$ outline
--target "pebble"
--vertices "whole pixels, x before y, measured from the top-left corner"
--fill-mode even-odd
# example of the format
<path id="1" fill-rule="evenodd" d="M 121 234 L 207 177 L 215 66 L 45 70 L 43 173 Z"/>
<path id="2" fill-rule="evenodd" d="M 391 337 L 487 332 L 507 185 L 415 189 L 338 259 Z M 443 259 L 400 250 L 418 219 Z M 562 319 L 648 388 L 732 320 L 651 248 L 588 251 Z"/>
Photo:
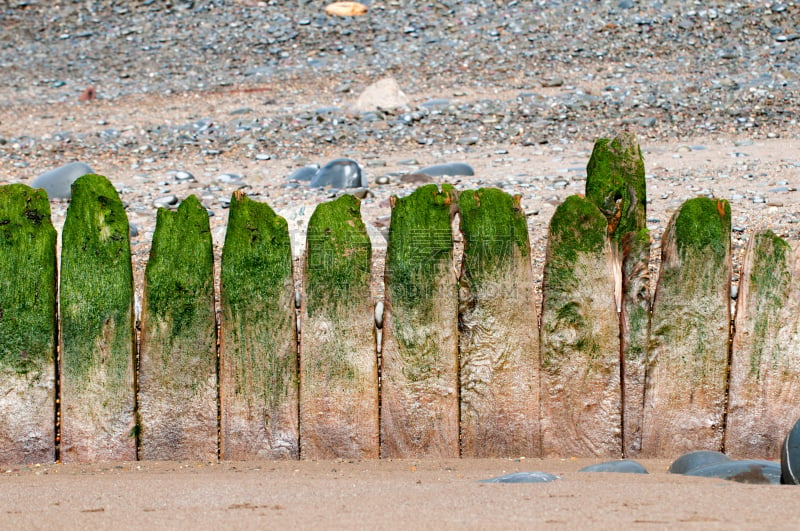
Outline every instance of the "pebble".
<path id="1" fill-rule="evenodd" d="M 166 173 L 167 175 L 172 177 L 176 182 L 195 182 L 196 180 L 193 174 L 189 172 L 180 170 L 174 170 Z"/>
<path id="2" fill-rule="evenodd" d="M 153 200 L 153 206 L 160 208 L 167 208 L 174 207 L 178 205 L 179 201 L 178 196 L 170 194 L 165 196 L 160 197 Z"/>
<path id="3" fill-rule="evenodd" d="M 84 175 L 94 173 L 91 167 L 84 163 L 80 162 L 72 162 L 41 174 L 34 179 L 30 185 L 34 188 L 43 188 L 47 193 L 49 199 L 71 199 L 71 186 L 75 180 Z"/>
<path id="4" fill-rule="evenodd" d="M 669 472 L 675 474 L 684 474 L 695 469 L 700 468 L 714 464 L 731 461 L 729 457 L 721 452 L 702 450 L 687 453 L 677 458 L 669 467 Z"/>
<path id="5" fill-rule="evenodd" d="M 684 473 L 688 476 L 710 477 L 724 479 L 741 483 L 754 484 L 770 484 L 777 485 L 781 483 L 781 465 L 775 462 L 763 460 L 731 460 L 726 462 L 721 462 L 690 470 Z"/>
<path id="6" fill-rule="evenodd" d="M 638 462 L 631 460 L 616 460 L 596 464 L 585 467 L 579 470 L 579 472 L 604 472 L 623 473 L 646 474 L 649 472 Z"/>
<path id="7" fill-rule="evenodd" d="M 415 173 L 422 174 L 434 177 L 439 176 L 474 176 L 474 169 L 466 163 L 452 162 L 451 163 L 439 164 L 426 167 Z"/>
<path id="8" fill-rule="evenodd" d="M 375 179 L 375 183 L 379 185 L 384 185 L 389 184 L 390 180 L 389 176 L 383 175 L 381 176 L 380 176 Z"/>
<path id="9" fill-rule="evenodd" d="M 229 173 L 225 173 L 218 175 L 215 179 L 215 181 L 221 183 L 225 184 L 238 183 L 242 182 L 243 179 L 241 175 Z"/>
<path id="10" fill-rule="evenodd" d="M 317 173 L 321 167 L 317 164 L 311 164 L 300 168 L 296 170 L 291 174 L 287 178 L 287 180 L 306 181 L 310 182 Z"/>
<path id="11" fill-rule="evenodd" d="M 480 481 L 482 483 L 547 483 L 559 479 L 559 477 L 549 473 L 537 471 L 530 472 L 520 472 L 512 473 Z"/>
<path id="12" fill-rule="evenodd" d="M 330 186 L 336 189 L 366 187 L 367 182 L 358 163 L 352 159 L 340 158 L 329 162 L 319 169 L 310 182 L 310 186 L 313 188 Z"/>

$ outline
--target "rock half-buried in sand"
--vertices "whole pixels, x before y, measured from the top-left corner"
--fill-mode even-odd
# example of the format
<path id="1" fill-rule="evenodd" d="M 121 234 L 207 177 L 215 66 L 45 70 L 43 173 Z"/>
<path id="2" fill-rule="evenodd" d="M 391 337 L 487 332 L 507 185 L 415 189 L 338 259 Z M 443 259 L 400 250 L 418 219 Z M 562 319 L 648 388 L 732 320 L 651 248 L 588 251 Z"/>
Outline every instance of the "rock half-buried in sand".
<path id="1" fill-rule="evenodd" d="M 310 164 L 299 168 L 296 170 L 286 178 L 287 180 L 306 181 L 312 181 L 321 167 L 317 164 Z"/>
<path id="2" fill-rule="evenodd" d="M 409 104 L 409 99 L 401 89 L 395 78 L 389 77 L 377 81 L 366 88 L 358 98 L 354 105 L 354 109 L 359 112 L 365 112 L 374 111 L 378 109 L 394 109 L 399 107 L 403 107 Z"/>
<path id="3" fill-rule="evenodd" d="M 646 469 L 638 462 L 631 460 L 616 460 L 596 464 L 585 467 L 579 470 L 579 472 L 602 472 L 621 473 L 644 474 L 648 473 Z"/>
<path id="4" fill-rule="evenodd" d="M 613 291 L 613 280 L 610 267 L 611 251 L 607 235 L 607 221 L 599 209 L 585 198 L 575 195 L 569 197 L 559 206 L 551 219 L 544 271 L 541 337 L 540 402 L 541 406 L 542 453 L 546 457 L 567 456 L 591 456 L 622 457 L 619 325 Z"/>
<path id="5" fill-rule="evenodd" d="M 787 435 L 783 443 L 781 450 L 782 483 L 786 484 L 800 485 L 800 420 L 798 420 Z"/>
<path id="6" fill-rule="evenodd" d="M 731 461 L 728 456 L 720 452 L 714 451 L 702 450 L 687 453 L 679 457 L 670 465 L 669 472 L 675 474 L 685 474 L 690 471 L 711 465 Z"/>
<path id="7" fill-rule="evenodd" d="M 313 188 L 330 186 L 339 189 L 365 187 L 367 183 L 360 167 L 356 161 L 345 158 L 341 158 L 332 160 L 319 169 L 312 179 L 309 186 Z"/>
<path id="8" fill-rule="evenodd" d="M 531 472 L 518 472 L 479 481 L 482 483 L 547 483 L 559 479 L 559 477 L 549 473 L 537 471 L 533 471 Z"/>
<path id="9" fill-rule="evenodd" d="M 781 483 L 781 467 L 779 463 L 763 460 L 739 460 L 718 463 L 691 470 L 684 474 L 688 476 L 718 478 L 742 483 L 753 484 L 771 484 L 776 485 Z"/>
<path id="10" fill-rule="evenodd" d="M 49 199 L 69 199 L 71 196 L 71 186 L 73 182 L 83 175 L 95 173 L 87 164 L 80 162 L 72 162 L 55 169 L 46 172 L 36 177 L 33 181 L 31 186 L 34 188 L 43 188 L 47 192 Z"/>
<path id="11" fill-rule="evenodd" d="M 465 163 L 452 162 L 450 163 L 438 164 L 430 166 L 417 171 L 418 174 L 424 174 L 432 177 L 441 176 L 474 176 L 474 169 L 469 165 Z"/>

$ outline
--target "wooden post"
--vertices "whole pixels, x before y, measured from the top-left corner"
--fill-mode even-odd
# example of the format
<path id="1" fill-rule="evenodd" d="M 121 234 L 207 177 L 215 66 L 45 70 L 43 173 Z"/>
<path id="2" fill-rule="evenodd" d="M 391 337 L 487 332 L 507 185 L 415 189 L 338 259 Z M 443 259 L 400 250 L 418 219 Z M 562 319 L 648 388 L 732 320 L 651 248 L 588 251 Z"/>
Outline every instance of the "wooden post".
<path id="1" fill-rule="evenodd" d="M 621 453 L 621 400 L 619 322 L 617 318 L 611 262 L 612 253 L 607 236 L 607 221 L 601 211 L 591 202 L 580 196 L 570 196 L 558 207 L 551 220 L 544 272 L 541 338 L 541 369 L 542 451 L 544 456 L 598 456 L 619 457 Z"/>
<path id="2" fill-rule="evenodd" d="M 189 196 L 175 212 L 159 208 L 150 256 L 145 273 L 139 377 L 139 410 L 141 422 L 141 458 L 165 460 L 197 459 L 217 460 L 217 372 L 212 243 L 207 212 L 195 196 Z"/>
<path id="3" fill-rule="evenodd" d="M 662 238 L 662 262 L 653 305 L 650 346 L 648 354 L 642 448 L 642 455 L 649 457 L 673 457 L 693 450 L 721 450 L 726 396 L 730 323 L 730 207 L 727 201 L 702 197 L 686 201 L 672 217 Z"/>
<path id="4" fill-rule="evenodd" d="M 371 244 L 360 214 L 360 200 L 350 195 L 344 195 L 334 201 L 318 205 L 308 224 L 304 283 L 303 330 L 301 350 L 300 425 L 303 458 L 321 459 L 330 458 L 358 459 L 379 457 L 378 381 L 374 318 L 370 295 Z"/>
<path id="5" fill-rule="evenodd" d="M 598 207 L 607 219 L 612 255 L 612 264 L 615 281 L 615 293 L 620 322 L 622 398 L 623 406 L 623 453 L 628 457 L 637 455 L 641 448 L 641 427 L 643 411 L 646 350 L 649 331 L 649 321 L 651 301 L 649 272 L 650 234 L 646 227 L 646 189 L 644 161 L 635 135 L 626 132 L 613 140 L 598 139 L 587 167 L 586 197 Z"/>
<path id="6" fill-rule="evenodd" d="M 98 175 L 85 175 L 72 184 L 72 199 L 67 211 L 62 237 L 60 305 L 61 327 L 61 436 L 60 457 L 63 462 L 86 461 L 136 460 L 134 367 L 135 351 L 133 296 L 133 279 L 129 238 L 129 223 L 122 204 L 114 187 L 106 178 Z"/>
<path id="7" fill-rule="evenodd" d="M 525 214 L 520 205 L 520 196 L 511 196 L 497 188 L 461 192 L 459 199 L 460 222 L 464 240 L 464 258 L 462 264 L 460 298 L 460 337 L 461 435 L 462 457 L 484 457 L 539 456 L 541 452 L 539 425 L 539 365 L 538 322 L 534 299 L 528 234 Z"/>
<path id="8" fill-rule="evenodd" d="M 297 359 L 291 248 L 287 222 L 266 204 L 251 200 L 242 191 L 236 191 L 231 200 L 228 226 L 223 250 L 221 294 L 222 316 L 220 351 L 221 439 L 221 458 L 235 460 L 277 458 L 297 458 L 299 454 L 297 384 Z"/>
<path id="9" fill-rule="evenodd" d="M 394 198 L 387 250 L 386 281 L 387 300 L 383 331 L 381 419 L 382 446 L 381 455 L 388 458 L 455 457 L 459 456 L 457 285 L 452 258 L 451 207 L 456 198 L 452 186 L 444 185 L 441 193 L 435 185 L 425 185 L 406 198 Z"/>
<path id="10" fill-rule="evenodd" d="M 45 191 L 19 184 L 0 186 L 0 463 L 18 464 L 53 462 L 55 455 L 56 250 L 56 232 L 51 223 L 49 202 Z"/>
<path id="11" fill-rule="evenodd" d="M 741 275 L 731 367 L 729 403 L 725 437 L 725 451 L 731 455 L 744 458 L 777 458 L 785 435 L 799 417 L 800 391 L 800 337 L 797 332 L 800 327 L 800 290 L 797 283 L 800 278 L 800 248 L 795 244 L 794 248 L 769 230 L 754 235 L 748 246 Z"/>

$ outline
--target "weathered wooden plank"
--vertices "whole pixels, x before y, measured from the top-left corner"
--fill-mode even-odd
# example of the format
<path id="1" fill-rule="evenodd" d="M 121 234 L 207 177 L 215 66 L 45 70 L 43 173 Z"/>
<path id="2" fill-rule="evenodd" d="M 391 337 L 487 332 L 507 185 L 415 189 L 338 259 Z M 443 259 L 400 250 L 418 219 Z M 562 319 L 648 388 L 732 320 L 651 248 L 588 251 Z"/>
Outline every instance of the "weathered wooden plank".
<path id="1" fill-rule="evenodd" d="M 622 452 L 621 441 L 621 398 L 619 324 L 617 316 L 606 218 L 594 204 L 580 196 L 570 196 L 558 207 L 551 220 L 544 272 L 541 336 L 541 407 L 542 451 L 544 456 L 620 456 Z"/>
<path id="2" fill-rule="evenodd" d="M 452 260 L 451 206 L 455 200 L 455 191 L 446 184 L 440 193 L 436 185 L 425 185 L 406 198 L 394 198 L 388 242 L 386 269 L 386 310 L 383 329 L 381 417 L 382 457 L 457 457 L 459 452 L 457 321 L 457 285 Z"/>
<path id="3" fill-rule="evenodd" d="M 371 244 L 360 213 L 360 200 L 350 195 L 344 195 L 334 201 L 318 205 L 308 224 L 304 290 L 303 325 L 300 372 L 300 414 L 302 457 L 315 459 L 334 458 L 358 459 L 379 457 L 378 379 L 373 308 L 370 295 Z"/>
<path id="4" fill-rule="evenodd" d="M 56 232 L 50 220 L 50 208 L 46 192 L 19 184 L 0 186 L 0 463 L 28 463 L 51 462 L 55 459 L 55 367 L 56 315 Z"/>
<path id="5" fill-rule="evenodd" d="M 730 320 L 730 301 L 729 297 L 731 268 L 730 245 L 730 207 L 727 201 L 702 197 L 686 201 L 672 217 L 662 238 L 662 253 L 661 268 L 654 299 L 647 367 L 642 445 L 642 456 L 669 457 L 697 450 L 721 450 L 727 381 Z"/>
<path id="6" fill-rule="evenodd" d="M 461 192 L 459 199 L 460 221 L 464 244 L 459 300 L 460 336 L 460 408 L 462 457 L 479 457 L 539 456 L 541 452 L 539 425 L 539 368 L 538 320 L 535 304 L 526 218 L 520 204 L 520 196 L 511 196 L 497 188 Z"/>
<path id="7" fill-rule="evenodd" d="M 212 242 L 207 211 L 193 194 L 183 201 L 176 212 L 159 208 L 149 260 L 146 267 L 142 319 L 139 377 L 139 410 L 141 425 L 141 458 L 166 460 L 195 459 L 216 460 L 217 454 L 217 372 Z"/>
<path id="8" fill-rule="evenodd" d="M 800 247 L 796 242 L 793 247 L 770 231 L 756 233 L 747 247 L 737 302 L 736 323 L 731 364 L 729 402 L 725 438 L 725 452 L 736 457 L 777 458 L 786 432 L 794 423 L 799 415 L 800 392 L 800 290 L 797 283 L 800 278 Z"/>
<path id="9" fill-rule="evenodd" d="M 232 196 L 221 267 L 221 297 L 222 317 L 220 351 L 221 441 L 220 455 L 224 459 L 239 460 L 261 458 L 297 458 L 299 454 L 297 359 L 291 248 L 287 221 L 273 212 L 269 205 L 251 200 L 243 192 L 237 191 Z"/>
<path id="10" fill-rule="evenodd" d="M 105 177 L 90 174 L 77 179 L 72 186 L 72 199 L 67 211 L 62 236 L 60 301 L 61 333 L 61 425 L 60 458 L 63 462 L 86 461 L 136 460 L 134 364 L 136 354 L 135 345 L 133 298 L 133 278 L 129 237 L 129 223 L 123 206 L 114 187 Z"/>
<path id="11" fill-rule="evenodd" d="M 641 426 L 643 410 L 646 349 L 649 330 L 649 318 L 651 302 L 649 272 L 650 236 L 646 226 L 646 187 L 644 162 L 634 133 L 625 133 L 612 140 L 600 139 L 596 142 L 587 168 L 586 197 L 602 211 L 608 222 L 608 232 L 611 243 L 613 271 L 615 279 L 615 293 L 620 320 L 623 420 L 623 451 L 626 456 L 636 456 L 641 448 Z"/>

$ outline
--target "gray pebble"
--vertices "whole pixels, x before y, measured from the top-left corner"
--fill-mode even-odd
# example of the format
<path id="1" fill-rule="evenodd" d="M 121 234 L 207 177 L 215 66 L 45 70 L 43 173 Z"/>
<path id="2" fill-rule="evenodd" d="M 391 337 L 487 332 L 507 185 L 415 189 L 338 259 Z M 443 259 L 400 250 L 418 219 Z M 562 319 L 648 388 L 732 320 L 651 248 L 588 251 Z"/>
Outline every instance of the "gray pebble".
<path id="1" fill-rule="evenodd" d="M 579 472 L 605 472 L 624 473 L 647 474 L 647 470 L 642 465 L 635 461 L 631 460 L 616 460 L 596 464 L 585 467 L 579 470 Z"/>
<path id="2" fill-rule="evenodd" d="M 417 173 L 433 176 L 474 176 L 474 169 L 469 165 L 465 163 L 452 162 L 450 163 L 440 164 L 429 166 L 418 171 Z"/>
<path id="3" fill-rule="evenodd" d="M 153 205 L 158 208 L 168 208 L 173 207 L 177 205 L 179 201 L 177 196 L 170 194 L 171 195 L 164 196 L 157 198 L 153 201 Z"/>
<path id="4" fill-rule="evenodd" d="M 180 182 L 195 182 L 196 180 L 194 176 L 190 172 L 179 170 L 174 170 L 176 171 L 167 172 L 167 176 L 168 175 L 172 176 L 175 181 Z"/>
<path id="5" fill-rule="evenodd" d="M 388 176 L 384 175 L 383 175 L 376 178 L 375 181 L 376 184 L 381 185 L 389 184 L 390 180 Z"/>
<path id="6" fill-rule="evenodd" d="M 772 484 L 776 485 L 781 483 L 781 465 L 775 462 L 763 460 L 732 460 L 726 462 L 722 462 L 687 471 L 685 475 L 689 476 L 708 477 L 724 479 L 741 483 L 754 484 Z"/>
<path id="7" fill-rule="evenodd" d="M 482 483 L 545 483 L 555 481 L 559 477 L 549 473 L 536 471 L 530 472 L 520 472 L 508 474 L 485 480 L 481 480 Z"/>
<path id="8" fill-rule="evenodd" d="M 374 313 L 375 325 L 377 329 L 382 329 L 384 316 L 384 305 L 383 301 L 378 301 L 375 305 Z"/>
<path id="9" fill-rule="evenodd" d="M 330 186 L 334 188 L 350 188 L 367 187 L 366 179 L 363 175 L 360 166 L 353 159 L 341 158 L 329 162 L 318 171 L 311 181 L 310 185 L 312 188 Z"/>
<path id="10" fill-rule="evenodd" d="M 228 173 L 224 173 L 219 175 L 215 179 L 215 181 L 223 184 L 238 183 L 242 182 L 242 176 L 236 174 Z"/>
<path id="11" fill-rule="evenodd" d="M 321 167 L 317 164 L 310 164 L 296 170 L 291 174 L 287 178 L 287 180 L 306 181 L 311 181 Z"/>
<path id="12" fill-rule="evenodd" d="M 714 464 L 731 461 L 729 457 L 720 452 L 704 450 L 687 453 L 677 458 L 669 467 L 669 472 L 675 474 L 684 474 L 695 469 L 700 468 Z"/>
<path id="13" fill-rule="evenodd" d="M 36 177 L 33 181 L 31 186 L 34 188 L 43 188 L 47 193 L 49 199 L 71 199 L 71 184 L 80 177 L 87 174 L 92 174 L 93 170 L 87 165 L 81 162 L 73 162 L 60 167 L 46 172 Z"/>

